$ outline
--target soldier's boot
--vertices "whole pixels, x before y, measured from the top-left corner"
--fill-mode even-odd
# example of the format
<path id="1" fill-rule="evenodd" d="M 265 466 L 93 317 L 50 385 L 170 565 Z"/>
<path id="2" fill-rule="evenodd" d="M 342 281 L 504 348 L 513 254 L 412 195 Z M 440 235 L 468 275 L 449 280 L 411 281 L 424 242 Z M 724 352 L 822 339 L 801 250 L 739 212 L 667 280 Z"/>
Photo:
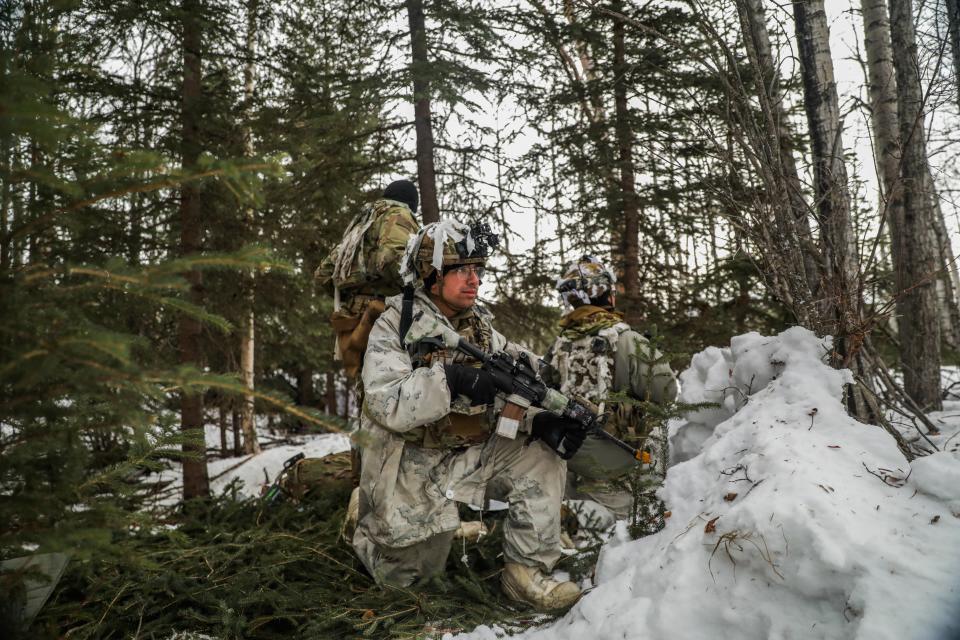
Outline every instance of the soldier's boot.
<path id="1" fill-rule="evenodd" d="M 351 493 L 343 526 L 341 530 L 341 535 L 347 544 L 352 544 L 353 536 L 358 522 L 359 512 L 359 487 L 355 487 Z"/>
<path id="2" fill-rule="evenodd" d="M 515 563 L 505 563 L 501 578 L 501 586 L 504 593 L 512 600 L 525 603 L 540 611 L 552 611 L 566 608 L 575 603 L 581 594 L 580 589 L 572 582 L 559 582 L 544 574 L 540 569 Z"/>

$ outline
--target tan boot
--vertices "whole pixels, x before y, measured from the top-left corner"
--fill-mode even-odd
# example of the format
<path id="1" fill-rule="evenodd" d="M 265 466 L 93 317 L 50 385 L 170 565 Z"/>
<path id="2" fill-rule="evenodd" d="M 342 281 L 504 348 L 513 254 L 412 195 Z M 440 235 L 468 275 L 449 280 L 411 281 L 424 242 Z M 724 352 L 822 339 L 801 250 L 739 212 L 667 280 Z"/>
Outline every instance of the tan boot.
<path id="1" fill-rule="evenodd" d="M 359 510 L 359 487 L 355 487 L 352 491 L 349 501 L 345 518 L 341 531 L 341 535 L 343 539 L 348 545 L 352 544 L 353 535 L 358 522 Z"/>
<path id="2" fill-rule="evenodd" d="M 580 595 L 580 589 L 572 582 L 559 582 L 544 574 L 540 569 L 515 563 L 505 563 L 501 578 L 501 586 L 505 594 L 512 600 L 525 603 L 541 611 L 550 611 L 567 608 L 576 602 Z"/>

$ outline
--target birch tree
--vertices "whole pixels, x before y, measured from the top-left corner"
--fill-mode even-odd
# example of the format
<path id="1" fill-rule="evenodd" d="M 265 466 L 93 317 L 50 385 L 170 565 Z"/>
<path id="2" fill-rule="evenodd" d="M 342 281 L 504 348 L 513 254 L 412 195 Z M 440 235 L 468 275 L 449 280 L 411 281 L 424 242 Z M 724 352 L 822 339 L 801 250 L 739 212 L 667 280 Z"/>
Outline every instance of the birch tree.
<path id="1" fill-rule="evenodd" d="M 945 0 L 947 6 L 948 26 L 954 70 L 955 87 L 958 107 L 960 107 L 960 0 Z"/>
<path id="2" fill-rule="evenodd" d="M 255 388 L 255 348 L 256 344 L 255 327 L 256 322 L 255 305 L 255 272 L 244 278 L 245 291 L 244 300 L 246 308 L 244 312 L 240 349 L 240 357 L 241 375 L 245 391 L 241 408 L 241 424 L 245 454 L 255 454 L 261 451 L 254 424 L 255 402 L 253 393 Z M 255 58 L 256 52 L 258 0 L 248 0 L 247 7 L 246 59 L 243 72 L 244 81 L 245 123 L 243 128 L 244 146 L 244 155 L 248 158 L 252 158 L 254 154 L 253 134 L 251 124 L 255 84 Z M 248 206 L 245 210 L 244 218 L 247 238 L 255 238 L 255 218 L 253 206 Z"/>
<path id="3" fill-rule="evenodd" d="M 900 230 L 900 243 L 903 260 L 896 270 L 898 320 L 900 324 L 901 360 L 904 372 L 904 389 L 912 399 L 927 410 L 936 410 L 942 406 L 940 395 L 940 330 L 935 283 L 939 269 L 933 215 L 927 190 L 927 160 L 924 129 L 924 105 L 917 65 L 917 56 L 911 0 L 891 2 L 891 37 L 898 98 L 898 116 L 901 153 L 900 178 L 903 191 L 903 224 Z"/>

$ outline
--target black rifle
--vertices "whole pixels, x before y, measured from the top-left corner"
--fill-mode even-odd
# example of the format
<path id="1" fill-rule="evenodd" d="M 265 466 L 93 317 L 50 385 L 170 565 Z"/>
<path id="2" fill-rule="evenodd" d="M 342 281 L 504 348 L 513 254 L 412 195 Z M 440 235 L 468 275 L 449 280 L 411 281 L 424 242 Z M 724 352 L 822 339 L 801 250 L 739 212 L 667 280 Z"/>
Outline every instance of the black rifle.
<path id="1" fill-rule="evenodd" d="M 529 405 L 539 407 L 574 421 L 582 431 L 609 441 L 630 454 L 636 461 L 644 461 L 643 451 L 633 447 L 605 431 L 606 414 L 597 414 L 592 408 L 549 387 L 537 377 L 526 353 L 521 353 L 517 360 L 505 352 L 488 353 L 460 337 L 456 345 L 458 350 L 482 363 L 481 368 L 491 374 L 497 389 L 507 395 L 507 403 L 500 417 L 519 422 Z M 440 336 L 423 338 L 408 348 L 414 361 L 422 361 L 426 353 L 445 348 L 445 341 Z M 573 457 L 563 450 L 557 451 L 564 460 Z"/>
<path id="2" fill-rule="evenodd" d="M 277 501 L 280 496 L 285 493 L 281 485 L 282 480 L 299 461 L 305 458 L 305 454 L 301 452 L 291 457 L 284 462 L 283 467 L 263 496 L 263 500 L 267 505 L 272 504 Z"/>

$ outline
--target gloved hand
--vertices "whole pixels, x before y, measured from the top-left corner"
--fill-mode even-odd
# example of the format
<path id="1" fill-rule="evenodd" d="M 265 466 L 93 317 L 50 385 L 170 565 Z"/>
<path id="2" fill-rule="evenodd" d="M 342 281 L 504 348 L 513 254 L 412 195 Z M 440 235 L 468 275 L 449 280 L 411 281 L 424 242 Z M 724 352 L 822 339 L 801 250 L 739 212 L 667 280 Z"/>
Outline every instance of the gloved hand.
<path id="1" fill-rule="evenodd" d="M 444 364 L 447 383 L 453 397 L 463 395 L 470 398 L 472 406 L 492 403 L 498 391 L 492 375 L 482 369 L 456 364 Z"/>
<path id="2" fill-rule="evenodd" d="M 544 443 L 559 454 L 563 459 L 568 460 L 579 450 L 586 437 L 586 432 L 582 430 L 577 422 L 571 419 L 563 417 L 548 411 L 544 411 L 534 416 L 532 427 L 532 435 L 534 439 L 542 439 Z M 563 450 L 561 454 L 561 444 Z"/>

